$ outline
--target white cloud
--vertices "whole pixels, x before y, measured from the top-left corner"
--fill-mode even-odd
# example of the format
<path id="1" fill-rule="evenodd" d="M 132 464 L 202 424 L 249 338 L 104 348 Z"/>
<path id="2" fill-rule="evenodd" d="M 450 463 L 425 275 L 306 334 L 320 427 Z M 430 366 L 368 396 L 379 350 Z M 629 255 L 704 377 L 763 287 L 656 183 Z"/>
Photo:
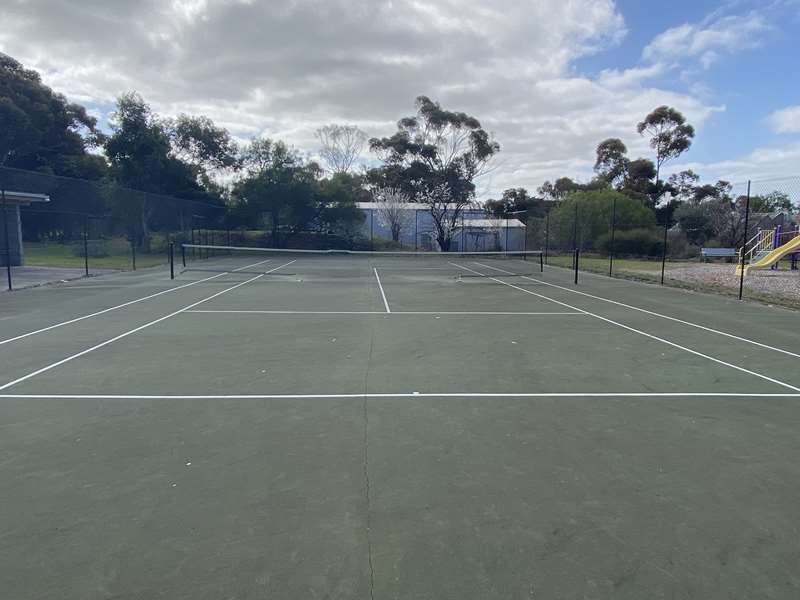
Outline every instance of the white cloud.
<path id="1" fill-rule="evenodd" d="M 666 175 L 686 169 L 691 169 L 702 175 L 704 182 L 712 182 L 720 179 L 733 183 L 737 193 L 744 193 L 748 179 L 753 181 L 752 193 L 764 193 L 778 189 L 784 191 L 800 202 L 800 178 L 796 175 L 787 178 L 787 174 L 797 173 L 797 166 L 800 162 L 800 142 L 791 144 L 761 147 L 734 159 L 722 161 L 671 163 L 665 174 Z"/>
<path id="2" fill-rule="evenodd" d="M 81 0 L 52 0 L 0 4 L 0 49 L 41 72 L 46 83 L 79 102 L 109 110 L 118 94 L 135 89 L 166 117 L 182 112 L 208 115 L 241 139 L 262 134 L 281 138 L 308 152 L 316 151 L 315 128 L 331 122 L 357 123 L 371 135 L 390 135 L 398 119 L 413 112 L 413 98 L 424 93 L 448 107 L 474 114 L 502 145 L 496 170 L 479 186 L 490 195 L 512 186 L 537 187 L 545 179 L 566 175 L 589 178 L 596 144 L 607 137 L 622 137 L 633 156 L 651 155 L 647 142 L 635 133 L 635 123 L 656 106 L 667 103 L 679 109 L 698 128 L 718 109 L 692 94 L 675 92 L 651 85 L 680 56 L 699 56 L 703 61 L 732 50 L 746 32 L 759 31 L 763 24 L 754 16 L 720 19 L 709 25 L 687 25 L 661 34 L 645 51 L 650 62 L 624 70 L 610 69 L 591 79 L 573 72 L 574 61 L 619 42 L 627 27 L 612 0 L 498 0 L 489 4 L 476 0 L 297 0 L 289 2 L 206 0 Z"/>
<path id="3" fill-rule="evenodd" d="M 800 105 L 790 106 L 772 113 L 767 120 L 770 125 L 775 132 L 780 134 L 787 133 L 800 133 Z"/>
<path id="4" fill-rule="evenodd" d="M 746 49 L 757 47 L 762 39 L 762 34 L 770 28 L 762 16 L 755 12 L 745 15 L 733 15 L 716 18 L 710 22 L 698 24 L 685 24 L 669 29 L 655 37 L 644 49 L 642 58 L 655 62 L 675 62 L 687 59 L 696 59 L 703 68 L 707 69 L 719 59 L 722 54 L 729 54 Z"/>

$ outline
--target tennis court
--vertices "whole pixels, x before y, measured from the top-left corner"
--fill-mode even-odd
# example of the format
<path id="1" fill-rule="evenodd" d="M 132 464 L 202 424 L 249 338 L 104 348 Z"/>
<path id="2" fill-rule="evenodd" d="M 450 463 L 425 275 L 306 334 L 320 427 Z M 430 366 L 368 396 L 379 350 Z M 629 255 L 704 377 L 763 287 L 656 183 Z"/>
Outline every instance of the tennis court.
<path id="1" fill-rule="evenodd" d="M 583 274 L 577 286 L 569 270 L 540 265 L 538 255 L 410 255 L 217 251 L 178 266 L 174 281 L 161 269 L 100 277 L 5 295 L 0 302 L 0 504 L 0 586 L 10 598 L 791 598 L 800 592 L 800 503 L 800 320 L 795 312 L 718 297 Z"/>

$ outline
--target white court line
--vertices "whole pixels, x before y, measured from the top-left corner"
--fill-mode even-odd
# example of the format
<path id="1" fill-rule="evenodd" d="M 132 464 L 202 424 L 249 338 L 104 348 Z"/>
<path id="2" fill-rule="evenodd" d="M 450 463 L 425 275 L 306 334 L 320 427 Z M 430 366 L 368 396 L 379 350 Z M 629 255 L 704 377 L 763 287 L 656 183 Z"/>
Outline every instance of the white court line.
<path id="1" fill-rule="evenodd" d="M 543 299 L 589 315 L 603 321 L 641 335 L 714 362 L 776 384 L 795 391 L 800 392 L 800 388 L 768 376 L 722 360 L 670 341 L 665 339 L 591 312 L 576 307 L 532 291 L 481 273 L 455 263 L 450 263 L 455 266 L 485 277 L 493 281 Z"/>
<path id="2" fill-rule="evenodd" d="M 545 285 L 619 306 L 644 313 L 653 316 L 679 323 L 750 344 L 766 349 L 788 355 L 793 357 L 800 358 L 800 353 L 796 353 L 785 349 L 769 345 L 733 334 L 698 324 L 631 305 L 625 303 L 602 297 L 526 276 L 521 277 L 536 283 Z M 513 273 L 506 271 L 490 265 L 475 262 L 477 264 L 507 274 L 512 275 Z M 588 273 L 597 277 L 608 279 L 607 277 L 592 273 Z M 638 282 L 628 282 L 631 283 L 640 283 Z"/>
<path id="3" fill-rule="evenodd" d="M 256 314 L 279 315 L 386 315 L 386 311 L 311 311 L 289 310 L 201 310 L 187 310 L 186 313 L 197 314 Z M 392 311 L 391 315 L 447 315 L 474 316 L 527 316 L 536 315 L 553 316 L 558 315 L 587 316 L 583 313 L 577 312 L 501 312 L 479 311 Z"/>
<path id="4" fill-rule="evenodd" d="M 373 270 L 380 289 L 381 294 L 384 304 L 387 313 L 391 313 L 391 311 L 378 273 L 377 268 L 373 267 Z"/>
<path id="5" fill-rule="evenodd" d="M 376 398 L 800 398 L 800 393 L 748 393 L 736 392 L 732 393 L 710 392 L 632 392 L 612 393 L 604 392 L 546 393 L 521 393 L 517 392 L 497 393 L 445 392 L 441 393 L 409 392 L 394 393 L 313 394 L 239 394 L 217 395 L 183 395 L 175 394 L 169 395 L 86 394 L 0 394 L 0 399 L 103 399 L 146 400 L 238 400 L 259 399 L 263 400 L 284 399 L 353 399 Z"/>
<path id="6" fill-rule="evenodd" d="M 67 357 L 0 386 L 1 391 L 73 360 L 151 326 L 177 315 L 203 303 L 213 299 L 221 295 L 245 285 L 279 269 L 297 261 L 293 260 L 289 262 L 232 286 L 176 311 L 116 336 L 82 351 Z"/>
<path id="7" fill-rule="evenodd" d="M 269 259 L 222 273 L 165 290 L 143 297 L 114 306 L 89 314 L 42 328 L 0 341 L 0 346 L 15 341 L 31 336 L 94 317 L 122 308 L 159 296 L 215 279 L 222 276 L 266 263 L 272 259 Z"/>

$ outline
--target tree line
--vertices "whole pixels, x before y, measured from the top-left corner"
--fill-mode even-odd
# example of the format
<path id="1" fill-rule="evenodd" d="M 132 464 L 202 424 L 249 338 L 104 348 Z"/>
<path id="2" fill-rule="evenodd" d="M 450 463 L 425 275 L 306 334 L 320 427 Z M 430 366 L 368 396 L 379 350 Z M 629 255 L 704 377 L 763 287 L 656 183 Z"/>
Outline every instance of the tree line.
<path id="1" fill-rule="evenodd" d="M 128 237 L 147 250 L 153 229 L 186 230 L 199 218 L 205 226 L 264 230 L 264 243 L 278 247 L 307 242 L 309 232 L 350 245 L 358 243 L 365 215 L 356 204 L 372 200 L 395 242 L 409 225 L 404 204 L 415 203 L 429 212 L 439 247 L 446 252 L 464 210 L 480 205 L 494 217 L 515 217 L 533 224 L 547 216 L 566 239 L 576 203 L 582 216 L 582 238 L 602 247 L 601 230 L 611 204 L 618 207 L 622 229 L 647 229 L 666 219 L 679 223 L 692 245 L 714 239 L 726 245 L 738 235 L 740 204 L 726 181 L 704 186 L 693 171 L 683 171 L 661 181 L 662 167 L 689 149 L 696 132 L 679 111 L 667 106 L 658 107 L 637 124 L 636 131 L 649 139 L 654 158 L 629 158 L 625 144 L 617 138 L 602 141 L 596 148 L 595 175 L 587 184 L 565 177 L 543 183 L 533 194 L 523 187 L 505 190 L 500 198 L 476 203 L 476 180 L 489 171 L 500 146 L 473 115 L 447 109 L 425 95 L 416 98 L 415 113 L 400 119 L 392 136 L 370 138 L 356 126 L 332 124 L 318 129 L 319 161 L 278 140 L 262 136 L 241 144 L 208 117 L 184 114 L 169 119 L 158 115 L 137 92 L 120 95 L 105 132 L 88 110 L 46 87 L 39 75 L 6 54 L 0 54 L 0 167 L 92 182 L 111 193 L 91 194 L 80 192 L 54 194 L 51 209 L 111 215 L 125 223 Z M 754 199 L 756 211 L 792 207 L 787 196 L 776 193 Z M 30 229 L 46 236 L 62 222 L 42 216 Z M 367 169 L 358 162 L 367 149 L 377 157 L 376 166 Z"/>

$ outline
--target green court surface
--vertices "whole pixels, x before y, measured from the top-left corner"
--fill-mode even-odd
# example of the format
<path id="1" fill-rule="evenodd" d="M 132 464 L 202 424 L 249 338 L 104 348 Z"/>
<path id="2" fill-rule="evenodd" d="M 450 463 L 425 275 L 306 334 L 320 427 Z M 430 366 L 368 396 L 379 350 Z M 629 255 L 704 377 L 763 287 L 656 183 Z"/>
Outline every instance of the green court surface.
<path id="1" fill-rule="evenodd" d="M 798 598 L 800 593 L 800 314 L 725 298 L 583 274 L 577 287 L 567 270 L 519 261 L 305 255 L 258 259 L 218 257 L 196 262 L 172 281 L 163 269 L 118 274 L 0 295 L 0 594 L 8 598 L 98 599 L 349 598 L 365 599 Z"/>

